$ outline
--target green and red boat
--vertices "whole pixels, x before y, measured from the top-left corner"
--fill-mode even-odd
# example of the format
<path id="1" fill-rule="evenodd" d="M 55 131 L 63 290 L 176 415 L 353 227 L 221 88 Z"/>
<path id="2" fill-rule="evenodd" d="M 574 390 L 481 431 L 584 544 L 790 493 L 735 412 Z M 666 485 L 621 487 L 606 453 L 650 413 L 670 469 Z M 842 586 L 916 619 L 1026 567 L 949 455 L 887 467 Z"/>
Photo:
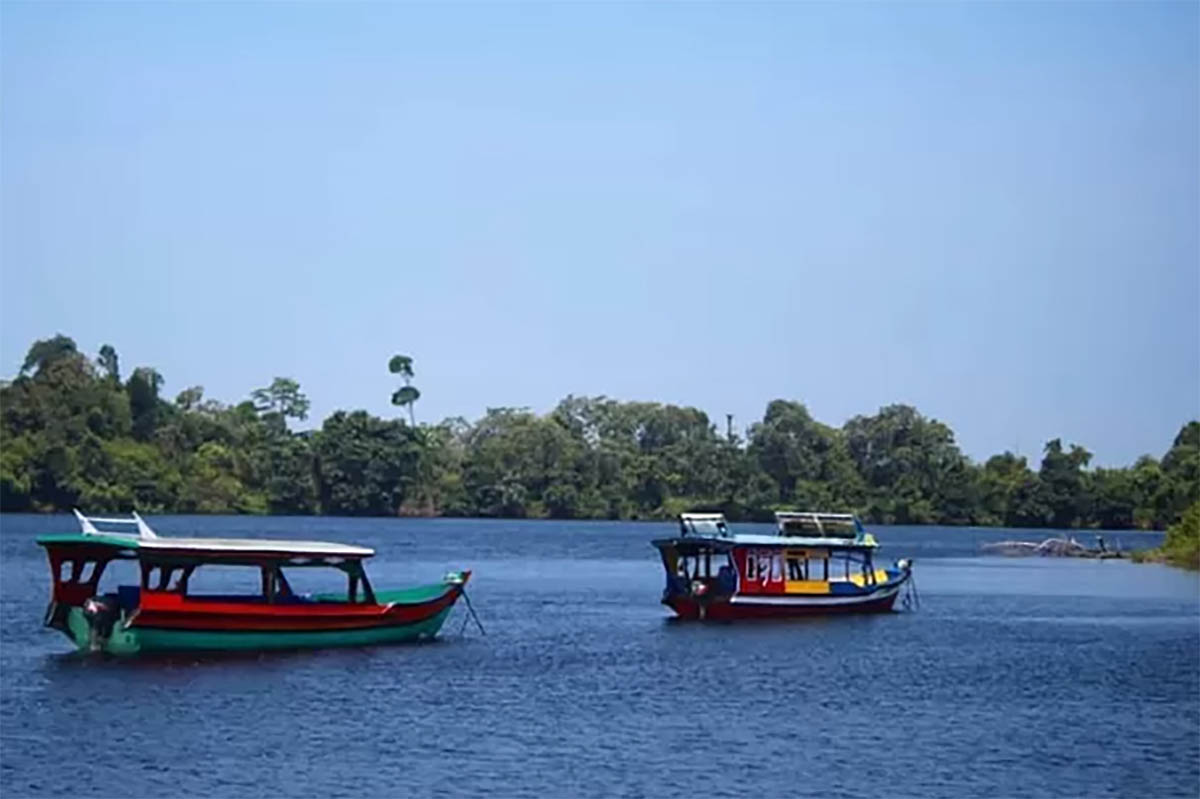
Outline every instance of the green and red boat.
<path id="1" fill-rule="evenodd" d="M 81 533 L 43 535 L 36 540 L 47 551 L 53 582 L 52 598 L 45 616 L 46 626 L 62 631 L 81 650 L 121 655 L 157 652 L 202 651 L 246 651 L 372 645 L 433 639 L 463 592 L 471 571 L 450 572 L 437 583 L 375 592 L 364 569 L 364 561 L 375 554 L 371 548 L 331 542 L 171 537 L 157 535 L 135 512 L 131 519 L 90 519 L 76 511 Z M 188 586 L 195 571 L 210 565 L 234 566 L 256 571 L 261 591 L 255 594 L 219 595 L 191 593 Z M 346 593 L 298 594 L 293 591 L 284 570 L 332 568 L 346 575 Z M 98 594 L 99 580 L 113 561 L 135 561 L 141 573 L 139 585 L 119 585 L 114 592 Z M 134 525 L 137 533 L 102 532 L 93 523 Z"/>

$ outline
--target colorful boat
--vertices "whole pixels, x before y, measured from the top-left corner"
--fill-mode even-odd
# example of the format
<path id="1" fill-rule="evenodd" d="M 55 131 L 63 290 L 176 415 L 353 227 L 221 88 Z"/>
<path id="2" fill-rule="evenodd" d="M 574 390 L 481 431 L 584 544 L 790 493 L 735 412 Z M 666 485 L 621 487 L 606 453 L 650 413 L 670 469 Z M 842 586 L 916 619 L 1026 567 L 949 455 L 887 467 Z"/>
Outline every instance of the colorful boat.
<path id="1" fill-rule="evenodd" d="M 876 540 L 852 514 L 814 513 L 776 513 L 777 534 L 733 534 L 721 514 L 681 514 L 679 537 L 652 541 L 661 556 L 666 575 L 666 586 L 661 600 L 681 618 L 726 620 L 823 614 L 883 612 L 891 610 L 899 594 L 912 577 L 912 560 L 900 560 L 886 568 L 875 564 Z"/>
<path id="2" fill-rule="evenodd" d="M 131 519 L 91 519 L 75 511 L 82 532 L 41 536 L 36 542 L 47 550 L 53 582 L 52 598 L 45 616 L 45 625 L 65 633 L 80 649 L 120 655 L 177 651 L 239 651 L 369 645 L 431 639 L 435 637 L 470 577 L 470 571 L 452 572 L 436 583 L 389 591 L 374 591 L 362 564 L 375 553 L 370 548 L 330 542 L 170 537 L 157 535 L 135 512 Z M 188 591 L 193 572 L 208 565 L 235 566 L 256 572 L 262 591 L 251 595 L 204 595 Z M 294 593 L 284 572 L 312 568 L 335 568 L 347 577 L 347 593 L 303 595 Z M 99 582 L 111 562 L 124 560 L 138 563 L 141 584 L 117 586 L 114 592 L 98 594 Z M 134 525 L 136 533 L 102 532 L 94 524 Z"/>

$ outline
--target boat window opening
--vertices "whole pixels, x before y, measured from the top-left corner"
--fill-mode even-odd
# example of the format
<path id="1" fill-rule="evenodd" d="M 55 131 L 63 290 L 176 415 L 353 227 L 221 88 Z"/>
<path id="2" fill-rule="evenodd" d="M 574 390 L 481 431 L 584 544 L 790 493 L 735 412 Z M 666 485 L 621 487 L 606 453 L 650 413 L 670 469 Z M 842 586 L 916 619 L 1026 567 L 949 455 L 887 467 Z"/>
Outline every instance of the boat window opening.
<path id="1" fill-rule="evenodd" d="M 101 578 L 98 582 L 96 593 L 98 596 L 106 594 L 114 594 L 118 592 L 119 586 L 137 586 L 139 582 L 136 563 L 130 560 L 117 559 L 109 563 L 101 573 Z"/>
<path id="2" fill-rule="evenodd" d="M 858 581 L 865 585 L 873 585 L 875 581 L 875 572 L 870 552 L 847 551 L 839 560 L 842 564 L 841 575 L 838 580 L 847 582 Z"/>
<path id="3" fill-rule="evenodd" d="M 775 582 L 782 580 L 785 573 L 784 564 L 784 556 L 780 553 L 767 550 L 752 550 L 747 553 L 745 560 L 746 579 L 750 581 Z"/>
<path id="4" fill-rule="evenodd" d="M 805 560 L 804 579 L 811 581 L 818 581 L 827 582 L 829 578 L 829 562 L 827 558 L 816 558 L 810 557 Z"/>
<path id="5" fill-rule="evenodd" d="M 267 596 L 267 586 L 263 584 L 261 567 L 253 564 L 236 565 L 204 563 L 197 566 L 187 580 L 187 594 L 190 599 L 201 601 L 207 600 L 234 599 L 241 601 L 261 601 Z"/>
<path id="6" fill-rule="evenodd" d="M 787 559 L 787 581 L 829 581 L 829 563 L 827 558 L 808 556 L 792 556 Z"/>
<path id="7" fill-rule="evenodd" d="M 294 593 L 290 583 L 284 574 L 282 569 L 276 568 L 274 572 L 276 583 L 275 593 L 277 597 L 293 597 Z"/>
<path id="8" fill-rule="evenodd" d="M 107 561 L 100 562 L 91 560 L 72 559 L 60 561 L 58 571 L 58 583 L 85 585 L 95 582 L 102 573 Z"/>
<path id="9" fill-rule="evenodd" d="M 169 587 L 169 591 L 186 595 L 188 589 L 189 579 L 195 568 L 194 565 L 173 570 L 174 575 Z"/>

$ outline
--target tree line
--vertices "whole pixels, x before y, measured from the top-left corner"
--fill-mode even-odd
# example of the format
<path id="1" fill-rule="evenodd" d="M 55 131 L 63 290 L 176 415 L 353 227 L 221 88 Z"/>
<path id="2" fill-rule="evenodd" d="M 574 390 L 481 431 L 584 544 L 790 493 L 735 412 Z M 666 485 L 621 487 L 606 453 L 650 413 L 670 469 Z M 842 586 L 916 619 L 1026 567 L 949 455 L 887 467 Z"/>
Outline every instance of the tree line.
<path id="1" fill-rule="evenodd" d="M 413 359 L 397 355 L 387 367 L 405 381 L 391 398 L 410 418 L 384 419 L 361 410 L 334 412 L 315 429 L 296 432 L 288 424 L 306 421 L 310 403 L 295 380 L 280 377 L 233 406 L 205 398 L 202 387 L 187 388 L 171 401 L 161 395 L 163 377 L 152 368 L 139 367 L 122 380 L 117 352 L 107 345 L 90 359 L 65 335 L 33 343 L 18 376 L 0 386 L 0 510 L 49 511 L 79 507 L 91 512 L 415 515 L 624 519 L 666 518 L 687 510 L 720 510 L 733 519 L 766 519 L 777 508 L 852 510 L 873 523 L 1046 527 L 1165 528 L 1200 498 L 1200 421 L 1186 422 L 1160 459 L 1147 454 L 1125 468 L 1089 468 L 1091 454 L 1079 445 L 1049 440 L 1037 465 L 1008 451 L 977 464 L 960 451 L 951 428 L 907 405 L 891 405 L 833 428 L 814 419 L 800 401 L 773 400 L 745 435 L 720 433 L 702 410 L 658 403 L 569 396 L 544 416 L 519 408 L 492 408 L 473 423 L 457 417 L 434 424 L 416 424 Z"/>

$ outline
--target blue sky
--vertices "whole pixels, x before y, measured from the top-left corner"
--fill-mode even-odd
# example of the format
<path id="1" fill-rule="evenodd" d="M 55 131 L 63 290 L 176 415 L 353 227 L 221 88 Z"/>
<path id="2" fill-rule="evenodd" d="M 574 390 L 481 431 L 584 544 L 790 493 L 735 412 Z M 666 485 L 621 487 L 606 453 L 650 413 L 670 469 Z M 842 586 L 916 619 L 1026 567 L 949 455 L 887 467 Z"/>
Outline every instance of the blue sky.
<path id="1" fill-rule="evenodd" d="M 210 397 L 234 402 L 279 374 L 297 378 L 312 400 L 315 423 L 337 407 L 392 414 L 387 358 L 400 351 L 416 358 L 419 420 L 479 416 L 491 405 L 547 410 L 568 393 L 690 404 L 748 426 L 774 397 L 800 400 L 831 425 L 900 401 L 948 423 L 973 458 L 1012 448 L 1033 456 L 1051 436 L 1085 444 L 1104 465 L 1164 452 L 1181 423 L 1200 414 L 1200 20 L 1195 3 L 480 5 L 322 4 L 5 4 L 0 16 L 0 373 L 13 375 L 31 341 L 63 331 L 88 351 L 114 344 L 125 369 L 152 364 L 165 375 L 167 395 L 200 383 Z"/>

